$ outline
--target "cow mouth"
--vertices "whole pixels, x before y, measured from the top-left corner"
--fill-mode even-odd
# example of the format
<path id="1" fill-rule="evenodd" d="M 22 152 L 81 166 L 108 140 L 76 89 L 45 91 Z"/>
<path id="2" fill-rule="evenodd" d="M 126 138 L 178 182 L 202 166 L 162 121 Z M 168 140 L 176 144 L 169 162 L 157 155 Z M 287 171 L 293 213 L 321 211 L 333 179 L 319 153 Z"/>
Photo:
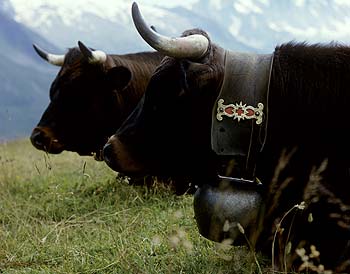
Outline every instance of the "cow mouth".
<path id="1" fill-rule="evenodd" d="M 76 141 L 73 142 L 71 141 L 64 142 L 59 138 L 55 135 L 51 128 L 38 126 L 39 127 L 34 128 L 30 137 L 31 142 L 33 146 L 39 150 L 45 151 L 46 153 L 55 154 L 61 154 L 64 150 L 78 153 L 81 156 L 92 156 L 97 161 L 103 161 L 102 149 L 105 142 L 101 143 L 101 141 L 99 145 L 86 145 L 82 147 L 82 144 L 77 145 L 73 145 L 73 143 L 80 143 Z M 83 147 L 91 147 L 88 149 Z M 104 138 L 105 141 L 108 138 Z"/>
<path id="2" fill-rule="evenodd" d="M 46 152 L 52 154 L 58 154 L 62 153 L 65 149 L 64 145 L 61 143 L 60 143 L 56 138 L 49 143 L 45 145 L 44 145 L 40 143 L 33 143 L 32 141 L 33 146 L 38 149 Z"/>
<path id="3" fill-rule="evenodd" d="M 89 156 L 93 157 L 96 161 L 102 161 L 104 160 L 103 157 L 102 149 L 97 149 L 92 151 L 90 150 L 83 151 L 85 150 L 66 149 L 73 152 L 77 152 L 80 156 Z"/>
<path id="4" fill-rule="evenodd" d="M 229 240 L 231 244 L 236 245 L 246 244 L 246 240 L 243 234 L 244 232 L 251 240 L 256 238 L 255 234 L 259 225 L 259 216 L 262 205 L 262 186 L 239 179 L 230 180 L 232 179 L 221 179 L 219 184 L 216 186 L 205 185 L 197 189 L 194 198 L 194 207 L 195 217 L 198 229 L 201 235 L 212 241 L 221 242 Z"/>
<path id="5" fill-rule="evenodd" d="M 103 158 L 107 165 L 116 172 L 120 172 L 128 176 L 137 177 L 142 177 L 151 174 L 145 168 L 139 161 L 135 160 L 136 159 L 125 144 L 116 136 L 112 136 L 105 145 L 103 149 Z"/>
<path id="6" fill-rule="evenodd" d="M 46 146 L 44 150 L 49 153 L 54 154 L 58 154 L 62 153 L 65 149 L 64 146 L 65 148 L 64 144 L 60 143 L 59 140 L 56 139 L 52 140 L 52 141 L 46 149 Z"/>

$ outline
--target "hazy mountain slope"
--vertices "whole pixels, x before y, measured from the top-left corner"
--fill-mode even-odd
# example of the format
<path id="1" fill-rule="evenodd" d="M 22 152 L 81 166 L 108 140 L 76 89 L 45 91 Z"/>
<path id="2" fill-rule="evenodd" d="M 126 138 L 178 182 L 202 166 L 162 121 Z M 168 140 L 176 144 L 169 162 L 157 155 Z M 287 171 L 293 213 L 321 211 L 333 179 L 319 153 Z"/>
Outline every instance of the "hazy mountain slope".
<path id="1" fill-rule="evenodd" d="M 338 40 L 344 42 L 350 42 L 350 2 L 343 0 L 328 0 L 316 1 L 294 0 L 277 1 L 267 0 L 191 0 L 186 1 L 174 0 L 170 2 L 153 0 L 138 0 L 139 8 L 149 24 L 153 24 L 161 32 L 168 35 L 178 35 L 187 28 L 198 27 L 208 30 L 218 43 L 224 47 L 234 48 L 237 43 L 239 49 L 243 49 L 259 51 L 272 51 L 277 44 L 293 40 L 316 42 L 327 42 L 333 40 Z M 131 5 L 134 0 L 77 0 L 73 2 L 69 0 L 48 1 L 44 0 L 8 0 L 13 6 L 14 18 L 62 48 L 76 44 L 76 40 L 80 39 L 97 48 L 101 48 L 108 51 L 132 51 L 149 48 L 139 37 L 131 20 Z"/>
<path id="2" fill-rule="evenodd" d="M 40 116 L 44 106 L 47 102 L 48 95 L 44 94 L 47 92 L 42 88 L 49 85 L 49 74 L 44 74 L 24 66 L 19 65 L 4 57 L 0 58 L 0 80 L 1 84 L 0 95 L 0 140 L 3 139 L 19 137 L 28 135 Z"/>
<path id="3" fill-rule="evenodd" d="M 41 114 L 42 110 L 48 99 L 48 89 L 53 78 L 57 68 L 50 66 L 39 57 L 37 56 L 32 47 L 32 42 L 37 42 L 42 45 L 55 49 L 55 47 L 35 33 L 9 18 L 0 11 L 0 111 L 0 140 L 28 135 Z"/>

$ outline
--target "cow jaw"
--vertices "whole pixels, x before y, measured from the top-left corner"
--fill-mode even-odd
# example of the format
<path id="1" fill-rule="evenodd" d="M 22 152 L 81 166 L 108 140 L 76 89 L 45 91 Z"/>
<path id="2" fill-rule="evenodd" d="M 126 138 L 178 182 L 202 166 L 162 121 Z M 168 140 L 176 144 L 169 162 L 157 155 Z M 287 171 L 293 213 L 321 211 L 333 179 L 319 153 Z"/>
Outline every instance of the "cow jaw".
<path id="1" fill-rule="evenodd" d="M 127 148 L 124 143 L 120 141 L 116 135 L 113 135 L 106 144 L 103 149 L 103 158 L 106 163 L 109 167 L 115 171 L 123 173 L 129 176 L 139 176 L 143 175 L 147 173 L 144 166 L 142 166 L 139 162 L 135 161 L 134 157 L 130 157 L 130 152 Z"/>

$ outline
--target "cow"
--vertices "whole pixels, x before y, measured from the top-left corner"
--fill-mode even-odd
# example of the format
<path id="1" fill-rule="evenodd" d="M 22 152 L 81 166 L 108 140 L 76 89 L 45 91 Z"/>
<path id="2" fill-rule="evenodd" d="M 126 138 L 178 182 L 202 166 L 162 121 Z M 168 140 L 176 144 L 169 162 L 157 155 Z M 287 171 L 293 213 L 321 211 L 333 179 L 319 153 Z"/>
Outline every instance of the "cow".
<path id="1" fill-rule="evenodd" d="M 288 268 L 320 273 L 326 269 L 341 273 L 350 273 L 350 125 L 348 121 L 348 107 L 350 103 L 350 47 L 338 43 L 324 44 L 314 44 L 290 42 L 276 46 L 273 54 L 261 55 L 232 52 L 213 43 L 207 33 L 199 29 L 186 30 L 180 38 L 169 38 L 156 33 L 148 28 L 140 13 L 136 3 L 131 7 L 134 23 L 141 36 L 153 47 L 167 55 L 153 73 L 145 93 L 135 109 L 104 147 L 105 162 L 115 170 L 130 174 L 146 174 L 176 176 L 189 176 L 199 187 L 195 195 L 194 206 L 199 231 L 207 238 L 218 241 L 224 240 L 227 236 L 235 243 L 237 233 L 230 232 L 232 227 L 244 234 L 250 245 L 272 257 L 274 265 L 284 271 Z M 213 232 L 207 230 L 218 221 L 221 228 Z M 222 94 L 225 86 L 229 86 L 229 99 Z M 280 260 L 275 259 L 278 253 Z"/>
<path id="2" fill-rule="evenodd" d="M 79 40 L 78 47 L 70 48 L 66 54 L 58 55 L 47 52 L 37 46 L 33 45 L 38 55 L 51 64 L 61 67 L 50 89 L 50 102 L 37 125 L 33 130 L 30 139 L 34 147 L 49 153 L 58 154 L 65 150 L 76 152 L 80 155 L 94 155 L 96 159 L 102 160 L 101 151 L 109 136 L 115 132 L 122 122 L 131 112 L 143 94 L 149 79 L 154 69 L 161 61 L 163 54 L 156 51 L 117 55 L 107 54 L 102 51 L 89 48 Z"/>

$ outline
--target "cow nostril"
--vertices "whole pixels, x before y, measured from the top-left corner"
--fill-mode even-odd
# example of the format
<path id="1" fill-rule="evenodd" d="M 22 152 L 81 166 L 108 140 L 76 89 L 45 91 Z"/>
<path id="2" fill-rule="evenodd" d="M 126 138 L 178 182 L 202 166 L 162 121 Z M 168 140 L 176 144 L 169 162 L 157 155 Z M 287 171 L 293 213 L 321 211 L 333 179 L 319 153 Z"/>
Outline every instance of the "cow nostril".
<path id="1" fill-rule="evenodd" d="M 33 132 L 30 139 L 34 146 L 40 147 L 44 147 L 45 145 L 45 140 L 47 140 L 47 136 L 46 135 L 43 131 L 38 130 L 34 132 Z"/>
<path id="2" fill-rule="evenodd" d="M 113 153 L 113 146 L 109 143 L 108 143 L 104 146 L 103 151 L 103 158 L 105 162 L 109 165 L 111 164 L 111 161 Z"/>
<path id="3" fill-rule="evenodd" d="M 64 144 L 58 139 L 57 138 L 50 128 L 38 127 L 36 127 L 32 132 L 30 139 L 31 142 L 34 147 L 40 150 L 47 151 L 45 152 L 57 154 L 62 152 L 65 148 Z"/>

